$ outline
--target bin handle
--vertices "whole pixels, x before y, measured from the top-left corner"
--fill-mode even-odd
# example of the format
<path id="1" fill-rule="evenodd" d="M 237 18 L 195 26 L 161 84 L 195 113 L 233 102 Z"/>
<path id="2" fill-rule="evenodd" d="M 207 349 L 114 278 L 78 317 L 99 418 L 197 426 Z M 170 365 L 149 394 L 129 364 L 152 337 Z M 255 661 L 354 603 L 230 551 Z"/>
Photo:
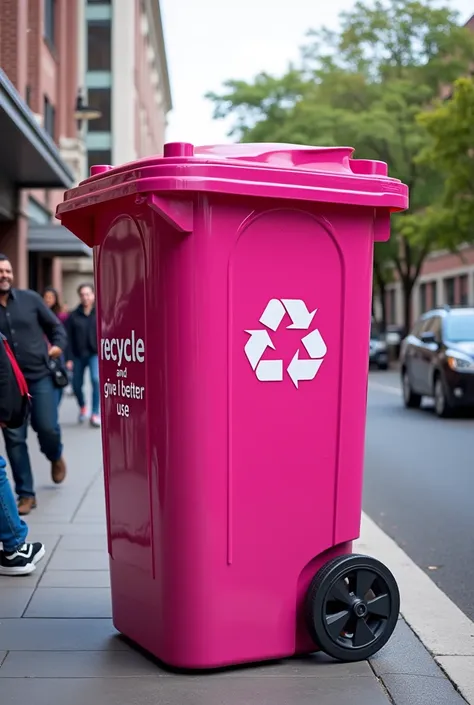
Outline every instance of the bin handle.
<path id="1" fill-rule="evenodd" d="M 284 144 L 250 144 L 221 145 L 200 147 L 195 149 L 195 156 L 207 156 L 211 157 L 262 163 L 277 167 L 298 168 L 307 169 L 351 172 L 350 163 L 350 158 L 354 151 L 353 147 L 312 147 Z"/>

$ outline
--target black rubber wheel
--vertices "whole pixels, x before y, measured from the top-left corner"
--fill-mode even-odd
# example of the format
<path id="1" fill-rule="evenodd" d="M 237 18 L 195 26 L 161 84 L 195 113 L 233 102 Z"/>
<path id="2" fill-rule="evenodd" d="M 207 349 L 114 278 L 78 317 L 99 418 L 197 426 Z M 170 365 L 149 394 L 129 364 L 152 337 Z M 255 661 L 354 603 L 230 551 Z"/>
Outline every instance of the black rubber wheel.
<path id="1" fill-rule="evenodd" d="M 403 398 L 404 404 L 406 408 L 419 408 L 421 404 L 422 396 L 413 392 L 410 381 L 408 371 L 404 370 L 402 374 L 402 384 Z"/>
<path id="2" fill-rule="evenodd" d="M 385 371 L 388 370 L 389 366 L 388 363 L 379 363 L 378 365 L 378 369 L 381 371 Z"/>
<path id="3" fill-rule="evenodd" d="M 437 373 L 434 380 L 434 390 L 435 412 L 439 418 L 450 418 L 454 415 L 454 411 L 449 402 L 442 379 L 439 373 Z"/>
<path id="4" fill-rule="evenodd" d="M 343 661 L 361 661 L 371 657 L 385 645 L 394 631 L 399 616 L 400 598 L 397 584 L 391 572 L 381 563 L 375 559 L 360 555 L 350 554 L 335 558 L 322 567 L 315 576 L 308 590 L 306 604 L 307 625 L 314 642 L 324 652 L 334 658 Z"/>

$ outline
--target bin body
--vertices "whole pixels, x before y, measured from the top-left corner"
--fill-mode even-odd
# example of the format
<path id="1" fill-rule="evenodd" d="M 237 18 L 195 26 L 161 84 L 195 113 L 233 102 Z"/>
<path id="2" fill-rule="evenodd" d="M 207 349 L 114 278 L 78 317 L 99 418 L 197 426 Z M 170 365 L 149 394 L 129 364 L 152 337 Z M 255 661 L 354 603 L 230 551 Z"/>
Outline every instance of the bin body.
<path id="1" fill-rule="evenodd" d="M 278 658 L 316 650 L 304 624 L 303 605 L 306 590 L 317 569 L 332 557 L 349 552 L 360 526 L 374 239 L 388 239 L 390 211 L 406 207 L 406 188 L 386 175 L 383 164 L 350 160 L 351 150 L 244 145 L 191 151 L 190 145 L 168 145 L 164 157 L 97 174 L 69 193 L 57 212 L 64 225 L 94 248 L 99 335 L 103 452 L 114 625 L 118 630 L 166 663 L 182 668 L 206 668 Z M 356 182 L 373 190 L 358 203 Z"/>

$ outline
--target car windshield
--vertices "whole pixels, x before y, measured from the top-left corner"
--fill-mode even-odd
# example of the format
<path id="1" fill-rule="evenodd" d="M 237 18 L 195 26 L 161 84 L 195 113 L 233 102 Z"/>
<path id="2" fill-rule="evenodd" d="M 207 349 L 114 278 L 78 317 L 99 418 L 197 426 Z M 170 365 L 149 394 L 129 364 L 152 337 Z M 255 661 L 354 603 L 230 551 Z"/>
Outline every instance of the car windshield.
<path id="1" fill-rule="evenodd" d="M 465 313 L 467 314 L 454 315 L 448 316 L 445 320 L 445 335 L 447 340 L 453 342 L 474 342 L 474 313 Z"/>

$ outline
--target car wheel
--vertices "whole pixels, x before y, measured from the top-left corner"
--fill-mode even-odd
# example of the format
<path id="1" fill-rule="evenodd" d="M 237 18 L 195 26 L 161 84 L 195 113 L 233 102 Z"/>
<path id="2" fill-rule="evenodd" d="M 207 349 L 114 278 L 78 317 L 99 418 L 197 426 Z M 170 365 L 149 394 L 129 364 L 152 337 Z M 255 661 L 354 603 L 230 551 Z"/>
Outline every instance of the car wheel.
<path id="1" fill-rule="evenodd" d="M 379 363 L 378 365 L 378 369 L 382 371 L 384 371 L 388 370 L 388 363 Z"/>
<path id="2" fill-rule="evenodd" d="M 421 395 L 414 393 L 411 387 L 408 371 L 404 369 L 402 376 L 403 399 L 406 408 L 419 408 L 421 404 Z"/>
<path id="3" fill-rule="evenodd" d="M 452 414 L 453 410 L 446 396 L 445 388 L 444 387 L 441 376 L 437 374 L 435 379 L 434 386 L 434 391 L 435 411 L 438 417 L 443 418 L 449 418 Z"/>

